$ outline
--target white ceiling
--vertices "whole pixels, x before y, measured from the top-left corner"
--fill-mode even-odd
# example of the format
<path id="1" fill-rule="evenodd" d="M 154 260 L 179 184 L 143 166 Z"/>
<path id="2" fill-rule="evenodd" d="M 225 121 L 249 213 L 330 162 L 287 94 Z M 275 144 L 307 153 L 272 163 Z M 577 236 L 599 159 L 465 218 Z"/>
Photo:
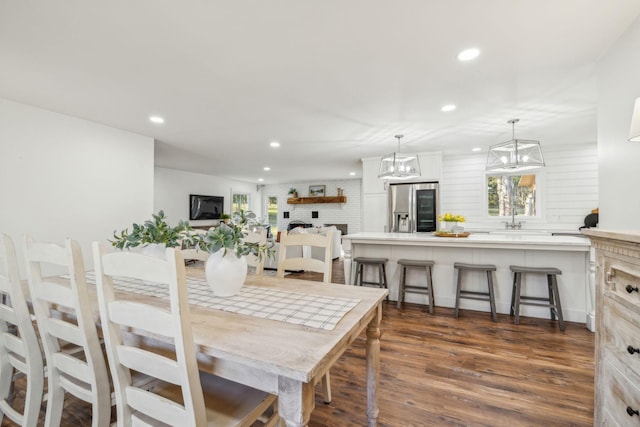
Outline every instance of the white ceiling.
<path id="1" fill-rule="evenodd" d="M 395 133 L 405 134 L 401 150 L 467 153 L 473 147 L 484 148 L 511 138 L 510 118 L 521 118 L 516 128 L 516 137 L 541 140 L 542 146 L 596 141 L 596 100 L 595 63 L 640 14 L 640 0 L 336 0 L 168 1 L 0 0 L 0 97 L 146 135 L 156 138 L 156 165 L 255 182 L 261 176 L 266 184 L 314 179 L 348 179 L 350 171 L 360 171 L 360 158 L 377 156 L 396 150 Z M 468 63 L 459 62 L 455 55 L 468 46 L 482 49 L 481 57 Z M 167 119 L 164 125 L 150 124 L 148 116 L 155 114 Z M 450 102 L 459 106 L 455 112 L 443 113 L 439 109 Z M 272 139 L 282 143 L 278 150 L 268 147 Z"/>

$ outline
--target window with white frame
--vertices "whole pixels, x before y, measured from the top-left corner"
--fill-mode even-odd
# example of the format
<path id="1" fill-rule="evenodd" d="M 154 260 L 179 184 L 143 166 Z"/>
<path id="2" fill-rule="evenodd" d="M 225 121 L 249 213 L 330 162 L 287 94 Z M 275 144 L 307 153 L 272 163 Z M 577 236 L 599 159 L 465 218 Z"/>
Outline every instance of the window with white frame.
<path id="1" fill-rule="evenodd" d="M 267 196 L 265 202 L 266 200 L 266 208 L 268 224 L 271 226 L 270 230 L 272 234 L 277 233 L 278 206 L 278 200 L 277 196 Z"/>
<path id="2" fill-rule="evenodd" d="M 249 194 L 243 193 L 235 193 L 235 191 L 232 195 L 232 199 L 231 212 L 233 213 L 238 212 L 241 210 L 246 211 L 250 210 L 250 201 L 251 199 Z"/>
<path id="3" fill-rule="evenodd" d="M 493 218 L 519 216 L 520 217 L 533 217 L 538 216 L 538 204 L 536 186 L 536 174 L 521 175 L 509 174 L 497 174 L 495 175 L 487 175 L 487 209 L 488 216 Z"/>

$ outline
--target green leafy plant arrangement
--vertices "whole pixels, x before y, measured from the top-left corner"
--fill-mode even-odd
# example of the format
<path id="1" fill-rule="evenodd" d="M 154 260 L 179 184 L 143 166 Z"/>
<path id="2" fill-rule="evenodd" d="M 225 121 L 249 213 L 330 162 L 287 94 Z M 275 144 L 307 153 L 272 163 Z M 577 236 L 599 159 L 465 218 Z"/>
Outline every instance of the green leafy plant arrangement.
<path id="1" fill-rule="evenodd" d="M 239 258 L 251 254 L 257 256 L 259 260 L 265 255 L 271 258 L 274 256 L 273 242 L 268 242 L 265 244 L 254 243 L 243 241 L 248 234 L 247 227 L 251 226 L 256 218 L 255 212 L 242 210 L 232 215 L 232 221 L 228 224 L 221 223 L 218 227 L 211 229 L 204 234 L 194 236 L 197 241 L 196 244 L 199 249 L 212 253 L 224 250 L 224 256 L 229 252 L 233 253 Z"/>
<path id="2" fill-rule="evenodd" d="M 145 221 L 143 224 L 134 223 L 130 233 L 128 228 L 118 233 L 114 231 L 113 240 L 110 240 L 113 246 L 119 249 L 125 249 L 152 244 L 163 244 L 167 247 L 180 247 L 182 240 L 195 245 L 196 236 L 193 234 L 193 230 L 187 221 L 181 220 L 176 227 L 170 226 L 166 221 L 166 217 L 162 209 L 156 214 L 152 214 L 153 219 Z"/>
<path id="3" fill-rule="evenodd" d="M 288 194 L 294 196 L 292 197 L 297 197 L 297 190 L 293 187 L 289 189 Z"/>

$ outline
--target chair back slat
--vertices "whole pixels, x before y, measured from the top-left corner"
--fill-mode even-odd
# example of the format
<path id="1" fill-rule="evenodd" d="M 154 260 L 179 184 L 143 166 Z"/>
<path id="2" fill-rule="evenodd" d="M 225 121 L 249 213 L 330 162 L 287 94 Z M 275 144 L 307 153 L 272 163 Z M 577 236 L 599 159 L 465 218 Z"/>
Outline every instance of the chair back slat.
<path id="1" fill-rule="evenodd" d="M 39 282 L 34 282 L 34 287 L 36 287 L 37 291 L 38 300 L 46 304 L 60 306 L 57 311 L 62 311 L 65 309 L 74 309 L 73 300 L 74 302 L 73 290 L 69 287 L 61 284 L 44 281 Z"/>
<path id="2" fill-rule="evenodd" d="M 120 363 L 130 369 L 172 384 L 181 384 L 181 380 L 180 371 L 177 362 L 166 357 L 138 348 L 126 346 L 119 346 L 117 350 Z"/>
<path id="3" fill-rule="evenodd" d="M 157 335 L 171 337 L 175 336 L 175 327 L 172 314 L 163 309 L 149 306 L 150 305 L 126 301 L 114 301 L 109 306 L 111 321 L 117 324 L 147 331 Z"/>
<path id="4" fill-rule="evenodd" d="M 48 367 L 48 399 L 45 423 L 47 427 L 60 424 L 66 390 L 67 391 L 92 404 L 92 426 L 109 426 L 111 401 L 109 379 L 96 328 L 87 286 L 83 259 L 79 244 L 74 240 L 66 239 L 64 246 L 36 241 L 27 236 L 25 240 L 25 256 L 27 264 L 27 273 L 33 306 Z M 43 268 L 63 268 L 68 275 L 68 279 L 60 278 L 43 278 Z M 65 344 L 64 340 L 80 346 L 82 351 L 71 354 L 60 353 Z M 77 369 L 73 369 L 73 362 L 70 358 L 83 356 L 84 360 L 77 359 Z M 86 369 L 78 368 L 86 363 Z"/>
<path id="5" fill-rule="evenodd" d="M 7 322 L 13 325 L 14 325 L 18 322 L 16 314 L 14 310 L 10 307 L 4 304 L 0 304 L 0 321 Z"/>
<path id="6" fill-rule="evenodd" d="M 185 407 L 176 403 L 176 402 L 153 393 L 133 387 L 128 387 L 126 393 L 129 404 L 132 408 L 144 414 L 153 414 L 153 418 L 160 420 L 164 423 L 173 426 L 180 426 L 187 425 L 184 420 L 190 417 Z"/>
<path id="7" fill-rule="evenodd" d="M 87 383 L 91 382 L 93 372 L 87 363 L 79 359 L 68 354 L 59 352 L 54 355 L 55 365 L 60 372 L 83 382 Z"/>
<path id="8" fill-rule="evenodd" d="M 104 274 L 110 276 L 118 276 L 156 283 L 165 285 L 168 284 L 167 278 L 169 274 L 168 268 L 166 263 L 163 259 L 139 253 L 132 253 L 125 250 L 120 252 L 114 252 L 110 253 L 104 258 L 103 269 Z"/>
<path id="9" fill-rule="evenodd" d="M 43 321 L 42 329 L 46 329 L 48 331 L 48 335 L 54 338 L 71 343 L 77 346 L 85 346 L 85 339 L 82 335 L 82 331 L 75 325 L 65 320 L 54 318 L 48 318 Z"/>
<path id="10" fill-rule="evenodd" d="M 175 426 L 207 424 L 203 395 L 199 377 L 192 336 L 186 285 L 184 260 L 180 252 L 172 248 L 167 248 L 164 258 L 155 258 L 128 252 L 109 252 L 104 245 L 94 241 L 93 249 L 100 314 L 110 368 L 113 376 L 118 419 L 126 425 L 135 424 L 141 420 L 134 420 L 133 412 L 138 411 L 147 417 Z M 131 326 L 126 323 L 137 323 L 138 332 L 152 336 L 158 332 L 158 327 L 147 322 L 141 323 L 131 314 L 126 315 L 121 312 L 127 307 L 139 316 L 140 304 L 122 305 L 118 301 L 137 298 L 134 294 L 120 293 L 116 294 L 113 286 L 114 278 L 121 280 L 131 279 L 169 285 L 169 316 L 160 335 L 173 340 L 175 351 L 175 367 L 150 356 L 148 364 L 144 358 L 142 364 L 134 359 L 143 352 L 126 348 L 130 346 L 136 348 L 137 340 L 123 340 L 123 331 Z M 180 395 L 175 403 L 168 403 L 166 399 L 148 391 L 137 388 L 131 383 L 131 369 L 146 370 L 153 373 L 149 366 L 155 363 L 163 367 L 163 373 L 154 372 L 160 376 L 169 377 L 179 385 Z M 117 323 L 112 318 L 112 313 L 117 313 Z M 157 312 L 157 306 L 149 307 Z"/>
<path id="11" fill-rule="evenodd" d="M 27 355 L 27 350 L 24 344 L 23 340 L 16 336 L 7 332 L 2 332 L 2 339 L 4 340 L 4 344 L 8 352 L 19 356 L 24 359 Z"/>
<path id="12" fill-rule="evenodd" d="M 12 367 L 21 372 L 28 372 L 28 368 L 24 358 L 20 356 L 16 353 L 10 353 L 8 356 L 8 361 Z"/>
<path id="13" fill-rule="evenodd" d="M 278 267 L 276 275 L 280 278 L 284 277 L 285 270 L 302 270 L 323 273 L 323 282 L 328 283 L 331 281 L 332 269 L 333 231 L 329 230 L 326 234 L 313 234 L 309 233 L 293 234 L 281 234 L 279 254 Z M 310 253 L 308 257 L 303 256 L 301 257 L 287 258 L 287 248 L 293 246 L 300 246 L 319 247 L 324 249 L 324 259 L 320 260 L 312 258 Z"/>
<path id="14" fill-rule="evenodd" d="M 183 249 L 180 251 L 182 255 L 184 260 L 189 260 L 206 261 L 210 254 L 206 251 L 193 248 L 189 248 L 187 249 Z"/>
<path id="15" fill-rule="evenodd" d="M 40 347 L 27 306 L 20 280 L 14 244 L 8 235 L 0 233 L 0 390 L 0 423 L 5 416 L 16 424 L 29 427 L 36 426 L 38 419 L 42 399 L 44 383 L 44 371 Z M 20 408 L 14 408 L 8 400 L 16 370 L 21 372 L 27 376 L 24 406 Z"/>

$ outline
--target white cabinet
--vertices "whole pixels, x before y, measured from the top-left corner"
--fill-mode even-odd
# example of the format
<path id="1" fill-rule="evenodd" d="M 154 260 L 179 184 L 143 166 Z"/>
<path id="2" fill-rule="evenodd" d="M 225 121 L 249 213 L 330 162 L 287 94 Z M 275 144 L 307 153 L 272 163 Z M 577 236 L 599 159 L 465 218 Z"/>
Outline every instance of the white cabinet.
<path id="1" fill-rule="evenodd" d="M 380 194 L 373 194 L 363 195 L 362 212 L 362 232 L 384 232 L 385 230 L 387 214 L 387 193 L 382 193 Z"/>
<path id="2" fill-rule="evenodd" d="M 362 175 L 362 188 L 363 194 L 382 193 L 386 192 L 384 181 L 378 178 L 379 167 L 381 161 L 381 157 L 377 157 L 373 158 L 368 158 L 362 159 L 363 172 Z"/>
<path id="3" fill-rule="evenodd" d="M 439 181 L 441 176 L 442 162 L 442 152 L 433 152 L 431 153 L 419 153 L 418 158 L 420 165 L 421 173 L 421 177 L 426 181 Z"/>

